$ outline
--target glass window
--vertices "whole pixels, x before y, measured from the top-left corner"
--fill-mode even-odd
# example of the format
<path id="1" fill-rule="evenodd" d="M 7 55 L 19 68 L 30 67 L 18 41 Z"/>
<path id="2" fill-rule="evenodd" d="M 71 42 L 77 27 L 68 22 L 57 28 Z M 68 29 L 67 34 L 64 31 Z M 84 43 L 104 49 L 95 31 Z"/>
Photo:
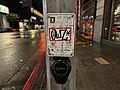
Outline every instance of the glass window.
<path id="1" fill-rule="evenodd" d="M 120 43 L 120 0 L 115 0 L 115 3 L 113 17 L 113 22 L 111 32 L 111 36 L 110 40 Z"/>
<path id="2" fill-rule="evenodd" d="M 93 27 L 93 18 L 94 6 L 93 2 L 94 3 L 93 1 L 89 1 L 89 2 L 86 1 L 85 3 L 83 2 L 84 3 L 82 7 L 82 10 L 84 10 L 80 12 L 82 12 L 81 16 L 81 20 L 80 25 L 81 23 L 80 32 L 80 40 L 86 43 L 87 44 L 91 44 L 92 42 Z"/>

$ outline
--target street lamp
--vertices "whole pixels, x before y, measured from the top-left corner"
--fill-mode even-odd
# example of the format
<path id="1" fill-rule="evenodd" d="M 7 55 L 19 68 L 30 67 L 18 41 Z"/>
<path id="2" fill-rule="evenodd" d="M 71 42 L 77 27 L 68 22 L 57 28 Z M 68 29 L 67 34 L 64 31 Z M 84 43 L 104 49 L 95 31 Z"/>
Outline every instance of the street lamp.
<path id="1" fill-rule="evenodd" d="M 21 4 L 24 2 L 20 1 Z"/>

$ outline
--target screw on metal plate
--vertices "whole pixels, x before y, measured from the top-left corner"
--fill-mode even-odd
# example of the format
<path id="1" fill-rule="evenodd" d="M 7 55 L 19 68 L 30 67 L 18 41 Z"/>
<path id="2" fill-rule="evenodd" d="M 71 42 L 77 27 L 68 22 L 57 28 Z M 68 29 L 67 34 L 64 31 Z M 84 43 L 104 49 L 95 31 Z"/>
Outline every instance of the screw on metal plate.
<path id="1" fill-rule="evenodd" d="M 47 17 L 50 18 L 50 16 Z"/>
<path id="2" fill-rule="evenodd" d="M 74 16 L 75 15 L 72 15 L 72 19 Z"/>

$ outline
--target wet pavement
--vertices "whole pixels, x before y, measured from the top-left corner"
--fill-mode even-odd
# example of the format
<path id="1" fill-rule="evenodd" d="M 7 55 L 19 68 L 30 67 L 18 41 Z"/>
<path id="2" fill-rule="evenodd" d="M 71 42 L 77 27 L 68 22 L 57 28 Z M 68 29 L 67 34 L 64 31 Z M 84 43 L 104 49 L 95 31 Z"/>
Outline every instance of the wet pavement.
<path id="1" fill-rule="evenodd" d="M 120 50 L 114 49 L 103 45 L 103 46 L 95 42 L 93 46 L 85 45 L 77 45 L 76 48 L 76 53 L 77 63 L 76 80 L 76 84 L 77 90 L 120 90 L 120 58 Z"/>
<path id="2" fill-rule="evenodd" d="M 30 31 L 20 32 L 4 33 L 0 33 L 0 67 L 0 90 L 22 90 L 22 89 L 26 83 L 33 70 L 37 63 L 43 60 L 45 61 L 45 47 L 44 42 L 45 42 L 43 33 L 41 33 L 37 30 L 32 30 Z"/>
<path id="3" fill-rule="evenodd" d="M 30 38 L 31 34 L 29 34 L 27 38 L 25 36 L 23 37 L 20 36 L 20 33 L 4 33 L 6 34 L 3 38 L 3 34 L 0 34 L 0 42 L 2 42 L 0 49 L 0 62 L 1 60 L 0 67 L 0 83 L 1 81 L 0 88 L 2 90 L 21 90 L 26 87 L 26 82 L 29 82 L 29 78 L 31 74 L 34 70 L 38 73 L 34 74 L 35 78 L 32 82 L 28 90 L 46 90 L 46 83 L 45 64 L 45 39 L 41 37 L 45 36 L 42 33 L 39 35 L 36 33 L 34 38 Z M 76 90 L 120 90 L 120 54 L 120 50 L 114 49 L 103 45 L 103 46 L 95 42 L 93 46 L 89 45 L 76 45 L 76 53 L 75 58 L 77 62 L 76 65 L 77 70 L 76 77 Z M 38 69 L 35 69 L 35 68 L 37 64 Z M 28 89 L 23 89 L 26 90 Z"/>
<path id="4" fill-rule="evenodd" d="M 76 90 L 120 90 L 120 57 L 119 52 L 120 54 L 120 50 L 119 50 L 102 45 L 104 46 L 99 45 L 101 44 L 95 43 L 94 43 L 93 47 L 90 43 L 90 45 L 76 45 L 76 51 L 75 60 L 77 61 L 76 64 L 76 69 L 77 67 L 76 74 Z M 30 90 L 47 90 L 44 88 L 45 89 L 40 89 L 41 82 L 41 78 L 38 77 L 41 75 L 38 75 L 34 82 L 34 84 L 31 88 Z M 45 83 L 46 85 L 46 82 Z"/>

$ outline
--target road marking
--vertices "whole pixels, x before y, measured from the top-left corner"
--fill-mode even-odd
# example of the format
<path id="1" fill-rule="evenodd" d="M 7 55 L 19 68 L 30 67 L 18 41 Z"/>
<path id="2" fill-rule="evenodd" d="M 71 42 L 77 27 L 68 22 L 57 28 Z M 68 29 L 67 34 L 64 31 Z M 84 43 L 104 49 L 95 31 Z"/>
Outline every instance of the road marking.
<path id="1" fill-rule="evenodd" d="M 104 65 L 109 64 L 111 63 L 102 58 L 95 58 L 95 59 L 98 63 Z"/>

